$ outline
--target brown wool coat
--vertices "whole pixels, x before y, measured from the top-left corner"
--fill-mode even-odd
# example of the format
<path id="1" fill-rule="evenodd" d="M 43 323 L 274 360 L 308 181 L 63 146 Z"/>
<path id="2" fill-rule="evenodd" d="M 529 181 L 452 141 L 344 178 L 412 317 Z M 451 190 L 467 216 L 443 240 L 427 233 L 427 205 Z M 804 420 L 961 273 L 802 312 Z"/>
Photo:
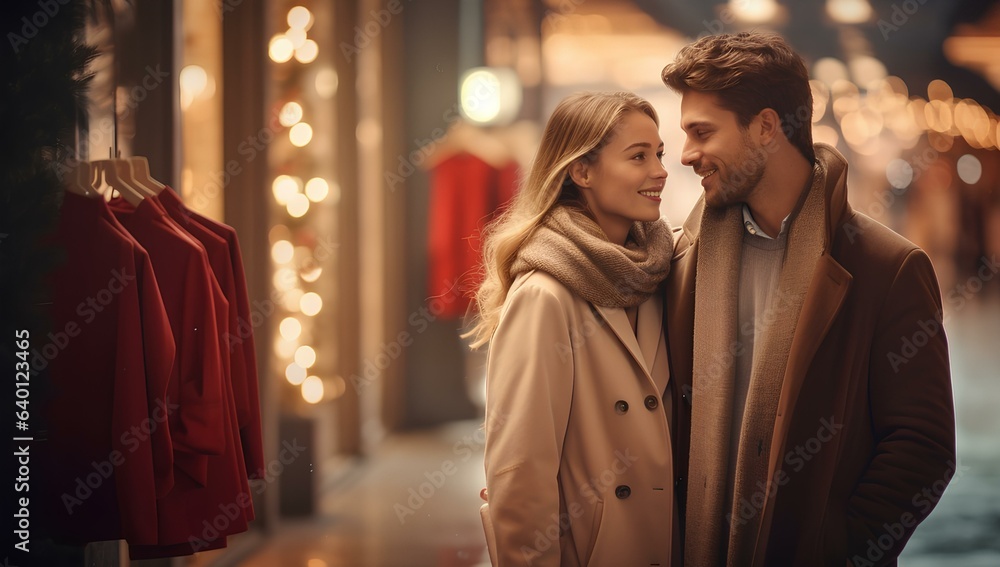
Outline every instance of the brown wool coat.
<path id="1" fill-rule="evenodd" d="M 698 203 L 680 232 L 667 285 L 665 316 L 670 354 L 675 470 L 685 479 L 678 484 L 677 499 L 684 512 L 684 565 L 697 567 L 787 565 L 805 566 L 892 565 L 917 524 L 930 512 L 955 470 L 955 424 L 946 336 L 941 326 L 941 295 L 931 263 L 923 251 L 884 226 L 853 210 L 847 202 L 847 164 L 835 149 L 818 143 L 812 185 L 823 196 L 818 255 L 805 264 L 798 258 L 786 258 L 784 267 L 810 265 L 798 306 L 780 323 L 792 326 L 788 352 L 764 354 L 782 361 L 779 371 L 761 379 L 755 360 L 753 380 L 771 380 L 778 398 L 772 428 L 738 425 L 746 434 L 741 437 L 739 472 L 768 471 L 755 490 L 739 490 L 732 510 L 718 511 L 712 508 L 724 495 L 726 473 L 713 469 L 708 455 L 729 451 L 713 445 L 729 438 L 713 433 L 725 426 L 725 388 L 732 375 L 695 365 L 695 339 L 696 307 L 710 313 L 717 303 L 734 305 L 736 301 L 716 294 L 735 292 L 725 278 L 705 279 L 697 289 L 706 296 L 723 299 L 697 302 L 695 270 L 720 274 L 714 262 L 737 274 L 739 251 L 715 246 L 713 256 L 698 259 L 708 241 L 702 231 L 704 201 Z M 725 545 L 717 529 L 726 512 L 733 513 L 731 542 L 735 542 L 728 562 L 718 550 Z M 808 231 L 792 224 L 787 254 L 804 254 L 793 240 Z M 722 329 L 736 340 L 735 317 Z"/>
<path id="2" fill-rule="evenodd" d="M 629 566 L 670 565 L 674 519 L 672 457 L 665 407 L 669 407 L 666 345 L 662 329 L 662 297 L 659 292 L 638 307 L 638 339 L 623 309 L 594 307 L 544 272 L 532 271 L 517 277 L 509 293 L 501 320 L 491 342 L 488 366 L 485 464 L 489 503 L 484 512 L 484 525 L 497 553 L 496 566 Z"/>

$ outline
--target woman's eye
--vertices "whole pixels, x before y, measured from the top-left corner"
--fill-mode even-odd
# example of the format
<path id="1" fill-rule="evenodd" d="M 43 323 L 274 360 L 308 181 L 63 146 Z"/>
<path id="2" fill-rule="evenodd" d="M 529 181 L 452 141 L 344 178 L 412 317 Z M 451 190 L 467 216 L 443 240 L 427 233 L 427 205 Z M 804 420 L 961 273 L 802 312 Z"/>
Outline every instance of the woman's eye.
<path id="1" fill-rule="evenodd" d="M 632 159 L 637 159 L 641 160 L 645 159 L 645 153 L 640 153 L 635 155 L 634 155 Z"/>
<path id="2" fill-rule="evenodd" d="M 656 155 L 658 159 L 658 160 L 662 161 L 663 158 L 665 154 L 665 152 L 661 151 L 659 153 L 658 151 Z"/>

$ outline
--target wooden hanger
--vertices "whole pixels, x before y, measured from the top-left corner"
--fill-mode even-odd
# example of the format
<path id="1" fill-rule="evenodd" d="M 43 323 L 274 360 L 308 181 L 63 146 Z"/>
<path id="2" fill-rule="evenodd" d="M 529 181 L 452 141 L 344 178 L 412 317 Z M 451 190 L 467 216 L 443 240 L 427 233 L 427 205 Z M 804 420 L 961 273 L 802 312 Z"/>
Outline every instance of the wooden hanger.
<path id="1" fill-rule="evenodd" d="M 150 195 L 158 195 L 166 186 L 151 176 L 149 165 L 147 158 L 143 156 L 134 156 L 127 159 L 131 167 L 132 178 L 136 181 L 136 185 Z"/>
<path id="2" fill-rule="evenodd" d="M 135 207 L 144 200 L 144 194 L 134 184 L 130 184 L 128 180 L 131 176 L 131 171 L 125 160 L 117 159 L 109 159 L 92 162 L 93 166 L 98 168 L 111 188 L 117 191 L 125 201 Z"/>
<path id="3" fill-rule="evenodd" d="M 86 162 L 78 162 L 69 175 L 65 180 L 64 187 L 67 191 L 89 198 L 100 198 L 101 194 L 96 185 L 97 178 L 95 176 L 96 171 L 92 168 L 90 163 Z"/>

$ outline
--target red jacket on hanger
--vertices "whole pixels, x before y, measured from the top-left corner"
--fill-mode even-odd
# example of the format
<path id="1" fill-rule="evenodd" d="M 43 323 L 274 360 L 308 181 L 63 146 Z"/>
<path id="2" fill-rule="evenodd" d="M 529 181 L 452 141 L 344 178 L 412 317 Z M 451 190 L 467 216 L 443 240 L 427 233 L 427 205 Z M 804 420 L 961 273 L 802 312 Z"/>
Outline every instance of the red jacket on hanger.
<path id="1" fill-rule="evenodd" d="M 480 237 L 483 228 L 515 194 L 518 167 L 514 161 L 498 169 L 471 153 L 460 152 L 445 158 L 431 169 L 431 190 L 429 210 L 428 281 L 428 296 L 440 299 L 432 304 L 442 307 L 432 314 L 437 318 L 456 319 L 464 316 L 470 304 L 470 295 L 482 281 Z"/>
<path id="2" fill-rule="evenodd" d="M 191 221 L 185 214 L 186 209 L 178 209 L 179 200 L 168 206 L 164 205 L 161 196 L 166 195 L 168 202 L 173 190 L 166 188 L 159 196 L 147 197 L 164 210 L 179 232 L 191 237 L 201 245 L 206 251 L 213 282 L 218 330 L 218 343 L 223 366 L 223 375 L 227 382 L 223 387 L 232 401 L 230 405 L 232 416 L 230 424 L 233 430 L 233 441 L 242 491 L 248 494 L 249 486 L 242 446 L 239 436 L 240 427 L 239 420 L 241 402 L 246 405 L 245 376 L 242 357 L 234 360 L 233 352 L 229 347 L 228 338 L 237 323 L 237 310 L 235 300 L 228 299 L 235 296 L 234 276 L 227 243 L 220 237 L 198 224 Z M 248 521 L 254 518 L 253 508 L 250 506 L 244 511 Z M 236 388 L 237 381 L 241 382 L 242 388 Z M 243 413 L 250 413 L 245 408 Z"/>
<path id="3" fill-rule="evenodd" d="M 173 445 L 169 433 L 168 418 L 172 409 L 166 405 L 166 393 L 175 362 L 176 349 L 167 315 L 148 253 L 119 222 L 107 205 L 100 208 L 102 217 L 120 233 L 132 243 L 137 266 L 145 266 L 137 275 L 137 283 L 141 300 L 140 310 L 144 320 L 143 341 L 143 353 L 147 374 L 147 384 L 155 384 L 158 397 L 148 410 L 155 420 L 150 426 L 150 435 L 155 447 L 166 449 L 154 451 L 154 468 L 157 479 L 157 499 L 172 490 L 174 479 Z M 170 341 L 172 348 L 166 349 L 161 346 L 166 339 Z"/>
<path id="4" fill-rule="evenodd" d="M 158 199 L 173 219 L 205 245 L 207 250 L 212 245 L 218 256 L 211 263 L 230 305 L 229 326 L 226 351 L 230 357 L 231 373 L 244 460 L 249 478 L 264 478 L 264 466 L 257 370 L 246 280 L 238 240 L 234 229 L 202 216 L 186 207 L 171 187 L 167 187 L 159 193 Z M 211 239 L 208 235 L 215 235 L 219 240 Z"/>
<path id="5" fill-rule="evenodd" d="M 43 517 L 49 521 L 52 535 L 59 541 L 80 543 L 124 538 L 131 543 L 146 543 L 157 540 L 156 496 L 169 488 L 171 453 L 169 431 L 163 422 L 170 407 L 166 396 L 175 346 L 150 261 L 140 246 L 110 222 L 106 202 L 66 192 L 53 239 L 66 252 L 65 261 L 48 276 L 52 292 L 50 340 L 38 344 L 36 371 L 49 367 L 50 395 L 45 401 L 48 434 L 43 446 L 45 501 L 52 506 Z"/>
<path id="6" fill-rule="evenodd" d="M 114 202 L 116 214 L 129 221 L 122 223 L 141 240 L 150 240 L 149 248 L 155 264 L 159 253 L 172 260 L 187 257 L 187 269 L 200 274 L 202 284 L 196 297 L 185 292 L 185 300 L 200 304 L 203 309 L 200 323 L 206 331 L 195 341 L 202 356 L 218 361 L 213 379 L 219 380 L 220 394 L 218 413 L 211 419 L 220 421 L 218 432 L 223 437 L 223 449 L 218 455 L 208 455 L 182 450 L 174 453 L 178 469 L 195 474 L 176 474 L 174 490 L 158 501 L 159 535 L 156 546 L 130 546 L 130 557 L 137 559 L 188 554 L 212 547 L 225 546 L 225 536 L 247 530 L 247 521 L 254 517 L 238 435 L 235 400 L 230 375 L 230 358 L 224 355 L 227 346 L 224 338 L 228 330 L 229 305 L 211 267 L 210 257 L 215 257 L 219 263 L 218 248 L 211 256 L 201 244 L 172 220 L 155 197 L 147 197 L 130 213 L 124 201 Z M 181 327 L 181 332 L 197 331 L 197 327 Z M 180 405 L 183 414 L 184 401 Z"/>
<path id="7" fill-rule="evenodd" d="M 174 370 L 168 391 L 169 399 L 181 406 L 170 415 L 169 423 L 175 458 L 175 466 L 203 485 L 206 478 L 206 455 L 224 455 L 226 446 L 223 423 L 222 361 L 216 345 L 217 329 L 209 270 L 203 249 L 190 239 L 177 233 L 165 219 L 166 213 L 145 199 L 135 209 L 120 198 L 109 203 L 117 219 L 148 252 L 156 275 L 177 348 Z"/>

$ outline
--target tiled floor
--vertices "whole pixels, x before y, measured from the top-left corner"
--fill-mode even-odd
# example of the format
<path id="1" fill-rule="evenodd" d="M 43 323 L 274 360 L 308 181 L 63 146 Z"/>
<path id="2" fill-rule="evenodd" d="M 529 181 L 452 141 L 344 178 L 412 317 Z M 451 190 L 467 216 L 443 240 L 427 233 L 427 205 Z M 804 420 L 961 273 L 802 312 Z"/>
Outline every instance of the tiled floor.
<path id="1" fill-rule="evenodd" d="M 488 565 L 478 512 L 481 503 L 478 494 L 484 480 L 482 463 L 483 437 L 479 422 L 459 422 L 432 430 L 394 435 L 323 497 L 317 519 L 284 523 L 282 528 L 240 567 L 468 567 Z M 995 567 L 1000 565 L 1000 444 L 995 440 L 1000 428 L 1000 347 L 1000 296 L 988 301 L 981 298 L 948 315 L 946 323 L 952 355 L 953 377 L 958 418 L 959 471 L 933 513 L 917 530 L 899 562 L 906 567 Z"/>
<path id="2" fill-rule="evenodd" d="M 489 564 L 478 511 L 481 504 L 479 492 L 484 485 L 482 457 L 484 439 L 480 421 L 452 423 L 435 429 L 395 435 L 387 440 L 371 458 L 357 466 L 322 499 L 317 517 L 307 521 L 285 521 L 280 531 L 241 567 L 472 567 Z"/>

